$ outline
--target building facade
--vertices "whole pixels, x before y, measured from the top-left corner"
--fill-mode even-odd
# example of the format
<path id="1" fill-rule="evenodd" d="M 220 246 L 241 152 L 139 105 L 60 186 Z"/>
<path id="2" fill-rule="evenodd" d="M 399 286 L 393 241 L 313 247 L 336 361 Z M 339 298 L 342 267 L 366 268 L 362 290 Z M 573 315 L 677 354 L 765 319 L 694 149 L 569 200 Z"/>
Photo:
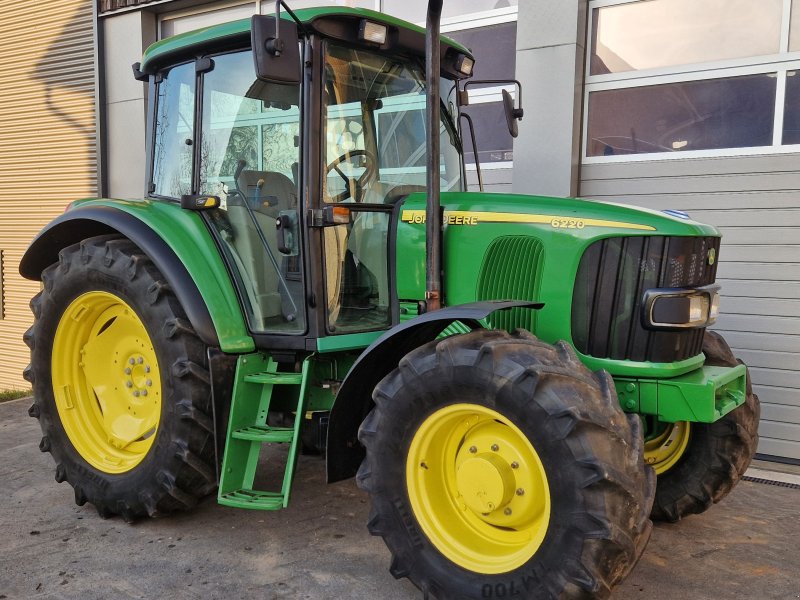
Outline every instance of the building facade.
<path id="1" fill-rule="evenodd" d="M 763 407 L 759 453 L 782 460 L 800 461 L 800 175 L 795 165 L 800 161 L 800 0 L 444 0 L 443 31 L 472 49 L 477 56 L 476 79 L 518 79 L 522 82 L 525 114 L 516 141 L 508 135 L 500 102 L 502 85 L 477 86 L 471 89 L 469 113 L 475 122 L 479 158 L 487 190 L 588 198 L 633 204 L 658 210 L 675 208 L 719 227 L 724 235 L 718 278 L 723 287 L 722 315 L 716 327 L 750 368 Z M 0 371 L 0 387 L 16 385 L 27 353 L 19 340 L 30 319 L 25 304 L 36 287 L 17 279 L 16 261 L 35 230 L 59 212 L 69 199 L 92 193 L 95 185 L 106 195 L 125 199 L 143 196 L 147 87 L 132 78 L 129 67 L 150 43 L 174 34 L 274 10 L 273 0 L 190 1 L 186 0 L 99 0 L 94 39 L 98 50 L 98 77 L 68 88 L 58 78 L 37 97 L 72 91 L 70 107 L 86 119 L 82 189 L 74 172 L 54 171 L 51 181 L 36 180 L 38 189 L 15 189 L 11 206 L 27 229 L 1 220 L 7 320 L 0 320 L 0 343 L 11 351 L 13 367 Z M 427 0 L 288 0 L 293 9 L 329 3 L 370 8 L 423 24 Z M 79 101 L 97 83 L 97 118 L 94 122 Z M 24 170 L 0 164 L 0 178 L 16 181 Z M 32 152 L 31 170 L 53 167 L 47 156 Z M 73 65 L 84 64 L 64 50 L 49 57 Z M 467 144 L 470 179 L 475 182 L 475 151 Z M 98 149 L 88 133 L 96 123 L 101 133 Z M 60 119 L 66 137 L 76 119 Z M 82 24 L 91 23 L 91 10 L 84 10 Z M 0 154 L 10 147 L 0 137 Z M 43 104 L 26 105 L 31 112 Z"/>
<path id="2" fill-rule="evenodd" d="M 39 284 L 23 279 L 18 272 L 19 261 L 30 240 L 48 222 L 63 211 L 71 200 L 97 195 L 98 166 L 96 146 L 96 40 L 94 36 L 96 15 L 91 3 L 84 0 L 63 0 L 55 11 L 52 5 L 31 0 L 0 2 L 0 102 L 0 284 L 0 390 L 30 388 L 21 375 L 29 360 L 28 348 L 23 344 L 23 335 L 33 319 L 27 303 L 39 288 Z"/>

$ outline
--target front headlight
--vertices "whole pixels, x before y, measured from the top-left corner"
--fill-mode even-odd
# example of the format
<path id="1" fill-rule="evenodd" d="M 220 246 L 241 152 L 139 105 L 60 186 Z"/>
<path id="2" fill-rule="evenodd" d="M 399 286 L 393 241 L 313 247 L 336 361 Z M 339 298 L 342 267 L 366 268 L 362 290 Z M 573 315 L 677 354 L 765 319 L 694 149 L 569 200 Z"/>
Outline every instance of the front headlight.
<path id="1" fill-rule="evenodd" d="M 643 306 L 643 323 L 646 328 L 655 329 L 698 328 L 705 327 L 714 323 L 718 317 L 720 297 L 719 293 L 720 285 L 711 285 L 700 288 L 674 288 L 652 289 L 645 292 Z"/>

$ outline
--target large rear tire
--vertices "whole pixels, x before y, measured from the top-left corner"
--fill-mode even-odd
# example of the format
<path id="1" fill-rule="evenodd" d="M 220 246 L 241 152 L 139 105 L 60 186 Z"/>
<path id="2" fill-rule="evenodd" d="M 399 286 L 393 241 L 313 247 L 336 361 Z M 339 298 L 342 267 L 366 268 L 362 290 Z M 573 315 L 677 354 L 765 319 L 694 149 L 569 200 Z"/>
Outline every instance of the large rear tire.
<path id="1" fill-rule="evenodd" d="M 24 337 L 31 350 L 31 363 L 23 375 L 33 384 L 35 400 L 28 413 L 39 420 L 43 434 L 39 449 L 50 452 L 56 462 L 55 479 L 73 485 L 76 504 L 93 503 L 102 517 L 119 514 L 127 520 L 190 507 L 215 488 L 215 478 L 209 380 L 206 347 L 197 336 L 176 297 L 154 264 L 129 240 L 116 236 L 99 236 L 61 250 L 59 261 L 42 272 L 43 289 L 30 303 L 36 320 Z"/>
<path id="2" fill-rule="evenodd" d="M 526 332 L 509 333 L 482 330 L 434 341 L 412 352 L 376 387 L 373 397 L 376 404 L 360 428 L 359 438 L 368 450 L 357 481 L 371 495 L 370 533 L 383 537 L 393 556 L 390 570 L 395 577 L 407 577 L 428 595 L 440 599 L 523 597 L 528 598 L 602 598 L 633 569 L 651 534 L 649 515 L 655 476 L 644 464 L 641 425 L 637 417 L 627 417 L 620 408 L 608 373 L 593 374 L 581 364 L 568 344 L 545 345 Z"/>
<path id="3" fill-rule="evenodd" d="M 646 443 L 646 458 L 666 457 L 655 465 L 658 472 L 656 494 L 652 514 L 654 520 L 675 522 L 688 515 L 702 513 L 729 494 L 748 468 L 757 449 L 760 412 L 759 398 L 753 392 L 748 370 L 745 403 L 716 422 L 709 424 L 683 422 L 668 425 L 660 436 Z M 722 336 L 713 331 L 705 331 L 703 350 L 706 356 L 705 365 L 731 367 L 740 364 Z"/>

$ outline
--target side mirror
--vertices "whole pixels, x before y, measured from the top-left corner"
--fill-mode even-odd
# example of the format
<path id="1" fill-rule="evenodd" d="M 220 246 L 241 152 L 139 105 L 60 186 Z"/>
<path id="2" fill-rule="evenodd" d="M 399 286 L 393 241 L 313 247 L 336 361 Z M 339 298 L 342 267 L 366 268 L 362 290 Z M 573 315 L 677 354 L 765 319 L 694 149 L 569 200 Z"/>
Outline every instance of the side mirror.
<path id="1" fill-rule="evenodd" d="M 299 43 L 299 33 L 296 23 L 283 19 L 278 16 L 260 15 L 253 15 L 251 22 L 251 40 L 256 72 L 258 79 L 269 83 L 284 84 L 299 84 L 301 80 L 301 69 Z"/>
<path id="2" fill-rule="evenodd" d="M 514 139 L 518 136 L 518 125 L 517 121 L 522 120 L 524 112 L 522 108 L 515 108 L 513 99 L 510 93 L 506 89 L 502 89 L 502 97 L 507 124 L 509 132 Z"/>

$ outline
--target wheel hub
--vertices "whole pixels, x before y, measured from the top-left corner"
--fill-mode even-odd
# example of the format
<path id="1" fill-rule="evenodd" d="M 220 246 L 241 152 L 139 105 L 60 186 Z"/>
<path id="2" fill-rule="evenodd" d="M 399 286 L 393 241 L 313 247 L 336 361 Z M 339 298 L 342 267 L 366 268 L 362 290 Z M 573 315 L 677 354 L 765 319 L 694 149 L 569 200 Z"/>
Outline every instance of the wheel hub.
<path id="1" fill-rule="evenodd" d="M 481 573 L 500 573 L 512 570 L 530 558 L 544 540 L 550 517 L 550 497 L 546 474 L 538 454 L 526 436 L 509 420 L 496 411 L 480 405 L 456 404 L 440 409 L 423 421 L 413 439 L 408 453 L 406 473 L 409 497 L 416 517 L 426 534 L 442 553 L 464 568 Z"/>
<path id="2" fill-rule="evenodd" d="M 684 421 L 674 423 L 666 423 L 656 422 L 655 432 L 647 437 L 645 441 L 644 456 L 645 462 L 654 468 L 657 475 L 664 473 L 674 467 L 685 453 L 689 443 L 691 428 L 691 423 Z"/>
<path id="3" fill-rule="evenodd" d="M 65 432 L 81 456 L 93 466 L 107 473 L 121 473 L 130 470 L 142 460 L 152 445 L 161 415 L 160 374 L 154 346 L 142 321 L 131 307 L 117 296 L 108 292 L 94 291 L 79 296 L 66 309 L 59 322 L 53 348 L 52 380 L 56 404 Z"/>
<path id="4" fill-rule="evenodd" d="M 511 467 L 496 455 L 485 453 L 473 458 L 468 458 L 459 464 L 456 477 L 458 493 L 465 503 L 472 511 L 482 514 L 488 514 L 505 506 L 513 495 L 514 483 L 514 478 Z"/>

